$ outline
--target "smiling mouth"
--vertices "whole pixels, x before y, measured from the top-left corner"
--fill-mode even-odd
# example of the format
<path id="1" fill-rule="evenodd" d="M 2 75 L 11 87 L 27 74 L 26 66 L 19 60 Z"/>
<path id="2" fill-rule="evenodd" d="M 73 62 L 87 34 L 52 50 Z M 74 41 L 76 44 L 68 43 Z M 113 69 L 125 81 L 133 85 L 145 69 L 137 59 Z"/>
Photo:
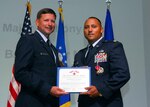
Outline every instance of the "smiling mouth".
<path id="1" fill-rule="evenodd" d="M 49 30 L 52 30 L 52 27 L 48 27 Z"/>
<path id="2" fill-rule="evenodd" d="M 88 36 L 93 36 L 93 34 L 88 34 Z"/>

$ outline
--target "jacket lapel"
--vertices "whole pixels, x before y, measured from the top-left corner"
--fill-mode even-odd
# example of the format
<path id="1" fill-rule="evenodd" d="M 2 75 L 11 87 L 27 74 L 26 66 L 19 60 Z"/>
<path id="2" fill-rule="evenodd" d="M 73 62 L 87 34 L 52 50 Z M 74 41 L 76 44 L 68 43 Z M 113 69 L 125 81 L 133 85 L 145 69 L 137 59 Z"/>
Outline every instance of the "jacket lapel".
<path id="1" fill-rule="evenodd" d="M 41 44 L 43 47 L 51 57 L 52 60 L 55 61 L 55 59 L 51 48 L 49 47 L 48 46 L 46 43 L 37 31 L 35 31 L 35 36 L 36 36 L 38 40 Z M 55 53 L 57 52 L 53 52 Z M 55 55 L 56 55 L 57 54 L 55 54 Z"/>

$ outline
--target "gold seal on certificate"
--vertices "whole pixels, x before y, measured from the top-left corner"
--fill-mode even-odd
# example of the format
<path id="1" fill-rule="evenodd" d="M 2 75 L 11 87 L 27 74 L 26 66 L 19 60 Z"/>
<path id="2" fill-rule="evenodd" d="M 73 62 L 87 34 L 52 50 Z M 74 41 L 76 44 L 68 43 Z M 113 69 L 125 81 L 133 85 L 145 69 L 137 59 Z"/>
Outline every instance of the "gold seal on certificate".
<path id="1" fill-rule="evenodd" d="M 85 87 L 89 87 L 90 86 L 91 78 L 91 74 L 90 67 L 58 67 L 57 78 L 57 84 L 59 88 L 63 89 L 67 92 L 85 92 L 88 90 L 85 90 Z"/>

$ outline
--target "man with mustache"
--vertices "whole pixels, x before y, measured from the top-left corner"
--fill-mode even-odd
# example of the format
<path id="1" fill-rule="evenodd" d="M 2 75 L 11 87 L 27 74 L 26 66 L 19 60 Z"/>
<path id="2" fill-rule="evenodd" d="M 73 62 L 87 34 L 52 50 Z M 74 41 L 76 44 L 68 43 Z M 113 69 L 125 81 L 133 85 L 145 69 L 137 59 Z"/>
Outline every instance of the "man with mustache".
<path id="1" fill-rule="evenodd" d="M 84 35 L 87 40 L 89 44 L 86 48 L 80 50 L 75 56 L 74 62 L 74 66 L 83 67 L 87 67 L 85 66 L 91 67 L 91 86 L 84 88 L 88 91 L 80 93 L 78 100 L 78 107 L 123 107 L 123 103 L 120 88 L 125 85 L 130 78 L 129 69 L 127 61 L 123 47 L 122 43 L 121 43 L 117 41 L 105 41 L 103 35 L 102 37 L 103 29 L 101 23 L 101 22 L 98 18 L 94 17 L 90 17 L 85 21 L 84 26 Z"/>

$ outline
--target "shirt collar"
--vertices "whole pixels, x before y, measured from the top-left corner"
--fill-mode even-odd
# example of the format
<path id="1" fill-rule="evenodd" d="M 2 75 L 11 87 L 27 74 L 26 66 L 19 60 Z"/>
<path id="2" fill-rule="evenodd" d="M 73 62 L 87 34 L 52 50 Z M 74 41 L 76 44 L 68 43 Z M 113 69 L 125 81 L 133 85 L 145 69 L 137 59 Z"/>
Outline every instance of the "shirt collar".
<path id="1" fill-rule="evenodd" d="M 95 47 L 96 45 L 104 36 L 101 36 L 98 40 L 93 43 L 92 46 Z M 90 45 L 89 43 L 88 47 Z"/>
<path id="2" fill-rule="evenodd" d="M 42 33 L 37 29 L 36 31 L 38 32 L 45 42 L 47 42 L 48 38 L 45 37 L 43 33 Z"/>

